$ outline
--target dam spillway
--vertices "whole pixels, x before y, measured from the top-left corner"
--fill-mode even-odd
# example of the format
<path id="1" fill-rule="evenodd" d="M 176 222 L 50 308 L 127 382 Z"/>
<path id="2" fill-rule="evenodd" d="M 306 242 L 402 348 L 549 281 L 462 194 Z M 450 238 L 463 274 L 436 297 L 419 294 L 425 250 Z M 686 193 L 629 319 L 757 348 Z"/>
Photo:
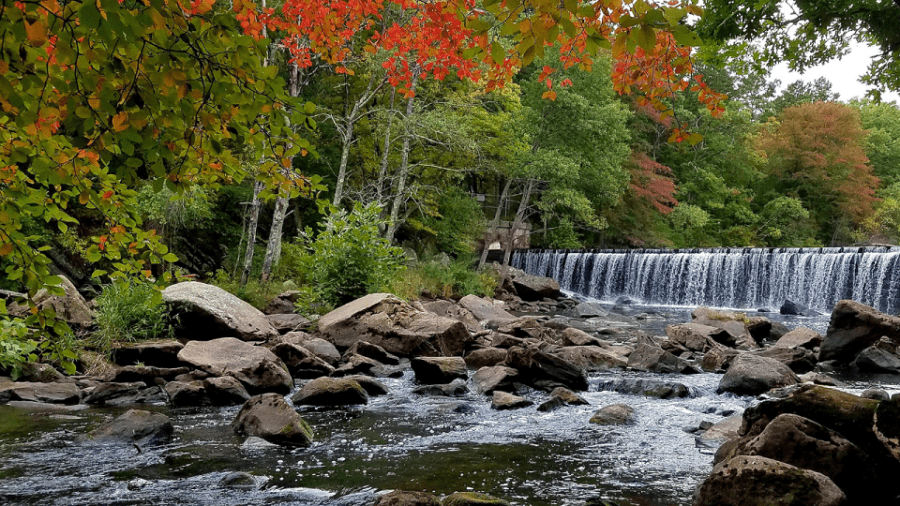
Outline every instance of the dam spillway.
<path id="1" fill-rule="evenodd" d="M 630 250 L 516 250 L 511 260 L 511 265 L 531 274 L 552 277 L 566 290 L 610 303 L 623 295 L 646 304 L 688 306 L 704 305 L 729 308 L 778 310 L 786 299 L 828 313 L 839 299 L 852 299 L 887 313 L 896 314 L 900 311 L 900 247 L 828 247 L 824 248 L 731 248 L 674 250 L 654 249 Z"/>

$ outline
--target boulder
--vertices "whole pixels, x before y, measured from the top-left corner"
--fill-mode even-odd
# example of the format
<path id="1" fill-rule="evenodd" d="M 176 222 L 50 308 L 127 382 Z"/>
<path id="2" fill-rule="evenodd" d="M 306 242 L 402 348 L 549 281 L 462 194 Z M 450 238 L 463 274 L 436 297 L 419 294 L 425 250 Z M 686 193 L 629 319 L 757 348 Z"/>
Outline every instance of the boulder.
<path id="1" fill-rule="evenodd" d="M 440 502 L 434 495 L 422 492 L 397 491 L 393 491 L 377 498 L 372 506 L 441 506 Z"/>
<path id="2" fill-rule="evenodd" d="M 520 380 L 529 385 L 549 390 L 558 386 L 562 386 L 577 391 L 584 391 L 588 389 L 587 377 L 582 369 L 571 363 L 561 358 L 533 348 L 513 347 L 508 350 L 508 354 L 505 365 L 516 369 L 519 373 Z"/>
<path id="3" fill-rule="evenodd" d="M 319 334 L 339 347 L 348 348 L 358 341 L 363 341 L 381 346 L 389 353 L 405 356 L 461 356 L 473 339 L 463 323 L 453 319 L 418 310 L 393 295 L 384 293 L 373 293 L 338 308 L 320 318 L 318 322 Z"/>
<path id="4" fill-rule="evenodd" d="M 413 390 L 413 393 L 420 395 L 425 395 L 451 397 L 458 397 L 466 395 L 469 391 L 465 381 L 461 379 L 457 379 L 448 384 L 431 384 L 418 387 Z"/>
<path id="5" fill-rule="evenodd" d="M 274 344 L 287 343 L 302 347 L 308 350 L 332 366 L 336 366 L 341 360 L 342 355 L 333 344 L 325 340 L 300 331 L 293 331 L 276 338 L 269 342 Z"/>
<path id="6" fill-rule="evenodd" d="M 396 356 L 388 352 L 380 346 L 362 341 L 358 341 L 351 346 L 343 355 L 345 359 L 355 353 L 372 359 L 383 364 L 393 365 L 397 365 L 400 363 L 400 359 Z"/>
<path id="7" fill-rule="evenodd" d="M 787 397 L 765 401 L 746 409 L 740 433 L 743 438 L 751 438 L 761 433 L 769 423 L 779 415 L 787 413 L 795 414 L 816 422 L 842 435 L 875 460 L 875 466 L 869 469 L 873 475 L 881 477 L 896 476 L 900 471 L 900 463 L 879 438 L 874 428 L 876 410 L 882 403 L 819 385 L 803 384 L 796 387 Z"/>
<path id="8" fill-rule="evenodd" d="M 169 400 L 169 404 L 173 406 L 200 406 L 210 404 L 202 379 L 189 382 L 175 381 L 168 382 L 164 388 Z"/>
<path id="9" fill-rule="evenodd" d="M 691 392 L 689 388 L 683 384 L 652 379 L 642 378 L 618 378 L 620 379 L 601 381 L 598 385 L 599 391 L 613 391 L 624 394 L 635 395 L 640 395 L 662 399 L 677 398 L 682 398 L 691 396 Z"/>
<path id="10" fill-rule="evenodd" d="M 589 405 L 589 402 L 570 390 L 562 387 L 559 387 L 550 392 L 550 396 L 553 398 L 559 398 L 567 405 Z"/>
<path id="11" fill-rule="evenodd" d="M 190 341 L 178 355 L 179 360 L 190 364 L 214 376 L 231 376 L 238 380 L 252 393 L 271 391 L 282 393 L 289 393 L 293 386 L 293 381 L 284 363 L 268 349 L 252 345 L 235 338 L 226 337 L 207 341 Z"/>
<path id="12" fill-rule="evenodd" d="M 483 367 L 476 371 L 472 378 L 473 383 L 477 392 L 481 394 L 491 394 L 496 390 L 508 390 L 513 388 L 513 383 L 518 380 L 518 371 L 510 367 L 499 365 L 497 366 Z"/>
<path id="13" fill-rule="evenodd" d="M 774 347 L 791 349 L 798 348 L 805 348 L 811 350 L 820 346 L 823 340 L 822 336 L 818 333 L 810 329 L 799 327 L 783 335 L 774 345 Z"/>
<path id="14" fill-rule="evenodd" d="M 568 327 L 557 334 L 563 346 L 601 346 L 603 343 L 597 338 L 582 330 L 572 327 Z"/>
<path id="15" fill-rule="evenodd" d="M 721 380 L 717 389 L 717 393 L 728 392 L 743 395 L 758 395 L 771 389 L 796 384 L 800 382 L 796 374 L 788 367 L 775 359 L 762 357 L 744 352 L 736 357 Z"/>
<path id="16" fill-rule="evenodd" d="M 487 366 L 493 366 L 498 364 L 504 362 L 507 356 L 507 349 L 492 347 L 487 347 L 474 350 L 466 354 L 464 358 L 467 366 L 476 369 Z"/>
<path id="17" fill-rule="evenodd" d="M 389 390 L 386 385 L 371 377 L 363 375 L 350 375 L 352 376 L 347 376 L 343 379 L 355 381 L 360 384 L 370 397 L 375 397 L 389 394 Z"/>
<path id="18" fill-rule="evenodd" d="M 357 382 L 351 379 L 322 377 L 314 380 L 304 386 L 292 396 L 291 400 L 296 405 L 308 405 L 331 406 L 366 404 L 369 397 L 365 389 Z"/>
<path id="19" fill-rule="evenodd" d="M 723 419 L 706 430 L 703 433 L 699 438 L 700 441 L 710 446 L 717 446 L 723 442 L 738 438 L 740 429 L 742 424 L 742 415 L 736 414 Z"/>
<path id="20" fill-rule="evenodd" d="M 93 314 L 88 304 L 68 278 L 60 275 L 62 281 L 59 287 L 64 291 L 64 295 L 52 295 L 45 288 L 38 291 L 32 299 L 39 310 L 52 309 L 58 318 L 66 322 L 75 330 L 84 330 L 90 328 L 93 324 Z M 32 315 L 28 305 L 21 305 L 17 303 L 13 303 L 8 306 L 8 311 L 10 315 L 24 318 Z"/>
<path id="21" fill-rule="evenodd" d="M 871 307 L 849 300 L 841 300 L 834 306 L 829 326 L 820 348 L 819 361 L 834 360 L 844 364 L 848 364 L 853 361 L 860 352 L 876 343 L 882 336 L 886 336 L 895 343 L 900 342 L 900 317 L 888 315 L 880 312 Z"/>
<path id="22" fill-rule="evenodd" d="M 103 406 L 117 406 L 157 402 L 155 401 L 166 402 L 167 396 L 155 385 L 148 386 L 145 382 L 113 383 L 101 383 L 89 391 L 82 401 L 86 404 L 93 404 Z"/>
<path id="23" fill-rule="evenodd" d="M 494 299 L 482 298 L 471 294 L 461 298 L 458 305 L 467 310 L 479 321 L 487 321 L 500 322 L 517 320 L 517 318 L 505 310 L 506 303 Z"/>
<path id="24" fill-rule="evenodd" d="M 871 471 L 874 467 L 874 463 L 869 456 L 857 446 L 836 432 L 816 422 L 794 414 L 781 414 L 771 421 L 759 435 L 741 446 L 740 453 L 746 455 L 757 455 L 789 464 L 804 469 L 815 471 L 829 477 L 847 496 L 849 500 L 855 504 L 861 504 L 877 496 L 885 496 L 876 493 L 880 487 Z"/>
<path id="25" fill-rule="evenodd" d="M 114 369 L 112 374 L 105 378 L 109 381 L 122 383 L 137 382 L 143 382 L 147 384 L 155 384 L 157 377 L 165 381 L 170 381 L 179 375 L 188 373 L 190 369 L 186 367 L 163 368 L 152 366 L 137 366 L 132 365 Z"/>
<path id="26" fill-rule="evenodd" d="M 338 367 L 332 374 L 333 377 L 341 377 L 360 374 L 365 375 L 375 375 L 377 370 L 383 366 L 382 364 L 373 359 L 358 354 L 354 354 L 345 358 L 346 362 Z"/>
<path id="27" fill-rule="evenodd" d="M 764 457 L 754 456 L 738 456 L 726 462 L 720 463 L 696 490 L 693 499 L 693 506 L 768 506 L 772 505 L 809 506 L 843 506 L 847 504 L 846 496 L 829 478 L 817 472 L 802 469 Z"/>
<path id="28" fill-rule="evenodd" d="M 900 357 L 877 346 L 870 346 L 859 353 L 852 364 L 855 367 L 860 371 L 865 372 L 879 373 L 900 374 Z"/>
<path id="29" fill-rule="evenodd" d="M 789 367 L 793 371 L 798 374 L 802 374 L 812 371 L 817 362 L 817 357 L 815 353 L 808 349 L 803 347 L 791 348 L 785 348 L 774 347 L 750 353 L 754 355 L 774 359 Z"/>
<path id="30" fill-rule="evenodd" d="M 799 303 L 786 299 L 781 306 L 779 312 L 783 315 L 806 316 L 818 316 L 823 314 L 819 312 Z"/>
<path id="31" fill-rule="evenodd" d="M 630 423 L 633 419 L 634 409 L 626 404 L 616 404 L 603 407 L 593 414 L 589 422 L 593 424 L 604 425 L 622 425 Z"/>
<path id="32" fill-rule="evenodd" d="M 269 322 L 263 313 L 246 302 L 218 287 L 198 282 L 182 282 L 170 286 L 162 291 L 163 299 L 170 305 L 172 312 L 179 317 L 179 336 L 193 340 L 206 340 L 224 337 L 233 337 L 248 341 L 258 340 L 263 341 L 277 336 L 278 332 Z"/>
<path id="33" fill-rule="evenodd" d="M 168 395 L 170 404 L 174 406 L 204 406 L 208 405 L 219 406 L 226 406 L 242 404 L 251 397 L 241 383 L 233 377 L 216 377 L 188 382 L 174 381 L 165 384 L 165 391 Z"/>
<path id="34" fill-rule="evenodd" d="M 518 409 L 530 406 L 534 403 L 533 402 L 522 397 L 506 392 L 496 390 L 493 392 L 491 408 L 497 410 L 507 410 Z"/>
<path id="35" fill-rule="evenodd" d="M 686 374 L 698 372 L 695 368 L 682 359 L 660 348 L 641 343 L 637 345 L 628 358 L 627 366 L 636 369 L 646 371 L 664 373 L 679 373 Z"/>
<path id="36" fill-rule="evenodd" d="M 739 351 L 727 348 L 722 348 L 718 349 L 713 349 L 706 353 L 701 360 L 701 367 L 704 371 L 713 372 L 724 372 L 730 367 L 731 363 L 737 355 L 741 353 Z"/>
<path id="37" fill-rule="evenodd" d="M 148 366 L 164 368 L 176 368 L 182 365 L 177 357 L 184 345 L 177 341 L 171 340 L 149 342 L 131 343 L 113 348 L 112 353 L 113 360 L 116 364 L 124 366 L 134 365 L 139 363 Z"/>
<path id="38" fill-rule="evenodd" d="M 507 349 L 516 346 L 525 346 L 525 340 L 519 337 L 515 337 L 507 334 L 494 332 L 491 336 L 491 346 L 496 348 Z"/>
<path id="39" fill-rule="evenodd" d="M 284 314 L 276 314 L 268 313 L 266 317 L 269 322 L 279 333 L 284 334 L 289 332 L 298 331 L 306 328 L 310 325 L 310 321 L 301 315 L 291 312 Z"/>
<path id="40" fill-rule="evenodd" d="M 624 357 L 610 350 L 595 346 L 568 346 L 555 350 L 553 354 L 565 361 L 572 364 L 577 367 L 586 371 L 600 371 L 617 368 L 624 369 L 628 364 L 628 360 Z"/>
<path id="41" fill-rule="evenodd" d="M 715 348 L 720 348 L 723 346 L 734 346 L 735 342 L 735 336 L 723 329 L 699 323 L 686 323 L 684 324 L 670 325 L 666 327 L 665 331 L 668 338 L 672 343 L 682 348 L 687 350 L 705 353 Z"/>
<path id="42" fill-rule="evenodd" d="M 750 316 L 742 312 L 736 312 L 700 307 L 692 312 L 692 322 L 722 329 L 733 335 L 736 340 L 738 346 L 743 345 L 748 349 L 754 349 L 754 345 L 744 338 L 749 336 L 754 342 L 758 342 L 768 337 L 773 324 L 768 318 L 757 316 Z"/>
<path id="43" fill-rule="evenodd" d="M 174 428 L 169 418 L 161 413 L 155 413 L 143 410 L 137 410 L 131 409 L 114 420 L 105 423 L 88 434 L 77 437 L 76 442 L 90 442 L 106 444 L 135 444 L 139 446 L 164 444 L 170 440 L 174 432 Z"/>
<path id="44" fill-rule="evenodd" d="M 287 446 L 309 446 L 313 439 L 313 432 L 311 428 L 299 414 L 289 405 L 280 394 L 269 393 L 256 396 L 246 401 L 231 425 L 234 431 L 239 434 L 259 437 L 271 443 Z"/>
<path id="45" fill-rule="evenodd" d="M 422 309 L 437 315 L 461 321 L 472 334 L 483 330 L 478 318 L 469 310 L 448 300 L 436 300 L 438 301 L 427 302 L 422 305 Z"/>
<path id="46" fill-rule="evenodd" d="M 465 380 L 467 376 L 466 362 L 461 357 L 424 357 L 422 358 L 414 358 L 411 363 L 417 381 L 425 385 L 436 384 L 447 384 L 456 379 L 461 379 Z"/>
<path id="47" fill-rule="evenodd" d="M 332 374 L 335 369 L 329 364 L 304 347 L 282 342 L 272 348 L 272 352 L 286 365 L 291 376 L 298 379 L 309 379 Z"/>
<path id="48" fill-rule="evenodd" d="M 474 492 L 454 492 L 446 497 L 441 503 L 442 506 L 480 506 L 485 505 L 508 506 L 509 502 L 486 494 Z"/>
<path id="49" fill-rule="evenodd" d="M 894 459 L 900 460 L 900 396 L 895 395 L 888 400 L 880 402 L 877 406 L 873 419 L 873 431 L 877 438 L 890 453 Z"/>
<path id="50" fill-rule="evenodd" d="M 5 399 L 4 402 L 15 401 L 24 401 L 60 404 L 76 404 L 80 401 L 82 393 L 78 386 L 72 383 L 14 382 L 0 384 L 0 399 Z"/>
<path id="51" fill-rule="evenodd" d="M 604 310 L 599 304 L 586 302 L 582 302 L 577 304 L 572 310 L 572 315 L 577 318 L 607 317 L 609 313 Z"/>
<path id="52" fill-rule="evenodd" d="M 558 282 L 551 278 L 521 273 L 512 278 L 512 283 L 518 296 L 525 301 L 539 301 L 547 298 L 552 299 L 556 299 L 562 296 Z"/>
<path id="53" fill-rule="evenodd" d="M 522 338 L 542 339 L 545 335 L 552 334 L 552 330 L 544 328 L 542 324 L 532 317 L 522 317 L 512 321 L 508 321 L 497 327 L 498 332 Z"/>

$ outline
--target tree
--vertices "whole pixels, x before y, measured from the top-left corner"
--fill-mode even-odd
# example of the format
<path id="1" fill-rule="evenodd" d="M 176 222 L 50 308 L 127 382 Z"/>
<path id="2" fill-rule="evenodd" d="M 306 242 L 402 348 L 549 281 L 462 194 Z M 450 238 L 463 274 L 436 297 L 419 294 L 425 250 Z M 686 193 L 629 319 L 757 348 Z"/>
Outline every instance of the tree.
<path id="1" fill-rule="evenodd" d="M 42 287 L 58 293 L 60 280 L 50 274 L 50 260 L 22 230 L 23 219 L 38 218 L 64 231 L 89 222 L 99 224 L 85 255 L 90 263 L 105 259 L 113 276 L 149 276 L 152 263 L 175 260 L 154 230 L 143 230 L 135 201 L 134 183 L 145 180 L 179 193 L 192 185 L 212 186 L 248 176 L 235 153 L 248 147 L 267 155 L 260 176 L 270 189 L 281 185 L 299 194 L 306 181 L 285 179 L 277 169 L 293 152 L 312 149 L 307 141 L 288 132 L 289 124 L 303 124 L 302 114 L 291 107 L 275 69 L 260 66 L 265 43 L 240 34 L 235 16 L 202 1 L 185 10 L 176 2 L 59 2 L 49 1 L 4 2 L 0 8 L 0 254 L 7 261 L 6 274 L 10 280 L 20 280 L 31 297 Z M 40 312 L 29 298 L 34 315 L 28 323 L 63 335 L 70 331 L 51 311 Z M 291 148 L 280 140 L 291 138 Z"/>
<path id="2" fill-rule="evenodd" d="M 900 181 L 900 108 L 895 102 L 887 103 L 857 102 L 851 105 L 859 107 L 861 126 L 869 132 L 866 144 L 866 154 L 870 161 L 874 173 L 881 181 L 883 187 L 888 187 Z"/>
<path id="3" fill-rule="evenodd" d="M 860 126 L 858 110 L 846 105 L 820 102 L 789 107 L 761 133 L 757 146 L 765 156 L 765 165 L 770 191 L 799 199 L 811 213 L 819 228 L 818 238 L 822 243 L 833 244 L 848 238 L 847 230 L 842 230 L 842 225 L 858 225 L 872 214 L 878 180 L 873 174 L 865 154 L 865 132 Z"/>
<path id="4" fill-rule="evenodd" d="M 785 60 L 791 69 L 799 71 L 846 54 L 852 41 L 877 45 L 882 53 L 874 58 L 863 81 L 877 89 L 871 92 L 876 98 L 880 97 L 880 89 L 900 90 L 900 31 L 896 30 L 900 22 L 900 3 L 896 0 L 849 0 L 845 2 L 822 0 L 712 0 L 704 3 L 705 10 L 697 31 L 705 41 L 722 43 L 728 55 L 738 59 L 748 52 L 752 53 L 756 62 L 767 68 Z"/>

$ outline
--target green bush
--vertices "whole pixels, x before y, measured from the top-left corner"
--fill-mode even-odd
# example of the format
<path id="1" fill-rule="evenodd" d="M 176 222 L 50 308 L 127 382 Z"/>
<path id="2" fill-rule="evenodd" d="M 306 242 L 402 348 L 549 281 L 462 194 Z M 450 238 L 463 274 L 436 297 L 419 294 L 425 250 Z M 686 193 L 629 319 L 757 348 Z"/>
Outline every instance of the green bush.
<path id="1" fill-rule="evenodd" d="M 97 307 L 95 317 L 99 330 L 92 335 L 88 342 L 102 351 L 109 352 L 113 344 L 143 340 L 173 337 L 174 333 L 166 308 L 162 301 L 161 293 L 157 287 L 148 283 L 130 282 L 121 280 L 105 286 L 96 300 Z"/>
<path id="2" fill-rule="evenodd" d="M 233 278 L 226 270 L 220 269 L 208 280 L 209 283 L 225 290 L 260 310 L 264 309 L 269 301 L 281 293 L 282 289 L 282 283 L 272 281 L 268 282 L 264 282 L 258 279 L 251 277 L 243 286 L 240 282 L 240 273 L 236 274 Z"/>
<path id="3" fill-rule="evenodd" d="M 294 281 L 300 283 L 307 282 L 312 286 L 315 297 L 307 297 L 306 306 L 314 305 L 313 300 L 327 307 L 340 305 L 390 285 L 394 277 L 404 269 L 402 248 L 391 246 L 389 241 L 379 235 L 379 226 L 385 223 L 380 217 L 380 209 L 374 204 L 366 206 L 357 205 L 352 212 L 334 211 L 326 218 L 323 228 L 307 247 L 307 254 L 287 248 L 290 258 L 282 258 L 282 269 L 293 275 Z M 307 228 L 306 237 L 312 237 L 312 231 Z"/>
<path id="4" fill-rule="evenodd" d="M 35 353 L 38 348 L 37 343 L 27 338 L 28 330 L 23 322 L 16 320 L 0 319 L 0 370 L 9 371 L 11 377 L 15 381 L 21 374 L 24 363 L 37 361 L 38 357 Z"/>
<path id="5" fill-rule="evenodd" d="M 376 205 L 361 206 L 357 205 L 352 212 L 340 211 L 326 217 L 325 226 L 311 246 L 314 264 L 308 271 L 308 276 L 323 302 L 339 305 L 363 296 L 370 292 L 389 285 L 395 275 L 404 269 L 402 248 L 391 246 L 389 241 L 380 236 L 378 227 L 384 223 L 379 216 L 380 210 Z"/>

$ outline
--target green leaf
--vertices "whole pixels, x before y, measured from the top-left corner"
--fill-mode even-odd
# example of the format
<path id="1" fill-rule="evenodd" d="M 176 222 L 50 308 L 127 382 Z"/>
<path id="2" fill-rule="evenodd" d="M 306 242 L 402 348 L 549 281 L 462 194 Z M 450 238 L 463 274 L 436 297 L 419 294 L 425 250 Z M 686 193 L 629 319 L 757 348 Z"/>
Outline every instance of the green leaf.
<path id="1" fill-rule="evenodd" d="M 82 27 L 88 30 L 94 30 L 100 25 L 101 16 L 95 2 L 90 0 L 85 0 L 78 12 L 78 19 L 81 26 Z"/>
<path id="2" fill-rule="evenodd" d="M 631 34 L 637 44 L 647 52 L 651 52 L 656 44 L 656 32 L 650 25 L 642 25 L 638 30 L 632 30 Z"/>
<path id="3" fill-rule="evenodd" d="M 162 257 L 163 259 L 164 260 L 168 262 L 173 263 L 178 261 L 178 256 L 173 253 L 168 253 Z"/>
<path id="4" fill-rule="evenodd" d="M 107 271 L 98 269 L 96 271 L 95 269 L 91 275 L 91 278 L 98 278 L 102 276 L 107 274 Z"/>
<path id="5" fill-rule="evenodd" d="M 498 64 L 502 64 L 506 56 L 506 52 L 502 45 L 501 45 L 499 41 L 494 41 L 491 45 L 491 53 L 493 61 Z"/>

